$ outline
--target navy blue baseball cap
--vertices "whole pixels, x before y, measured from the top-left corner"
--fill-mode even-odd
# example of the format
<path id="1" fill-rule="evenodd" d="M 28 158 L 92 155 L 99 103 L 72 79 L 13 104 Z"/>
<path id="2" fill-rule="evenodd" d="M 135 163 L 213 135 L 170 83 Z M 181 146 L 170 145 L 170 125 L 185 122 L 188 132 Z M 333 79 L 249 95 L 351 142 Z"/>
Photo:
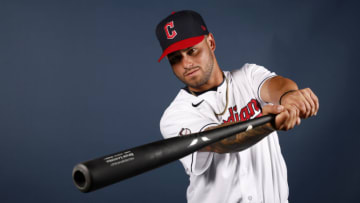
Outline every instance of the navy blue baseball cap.
<path id="1" fill-rule="evenodd" d="M 208 30 L 204 21 L 200 14 L 193 11 L 187 10 L 182 10 L 184 11 L 174 12 L 168 16 L 159 23 L 156 28 L 156 35 L 159 41 L 162 48 L 163 52 L 161 56 L 158 60 L 159 63 L 164 57 L 173 52 L 193 46 L 199 43 L 203 40 L 205 35 L 209 34 Z"/>

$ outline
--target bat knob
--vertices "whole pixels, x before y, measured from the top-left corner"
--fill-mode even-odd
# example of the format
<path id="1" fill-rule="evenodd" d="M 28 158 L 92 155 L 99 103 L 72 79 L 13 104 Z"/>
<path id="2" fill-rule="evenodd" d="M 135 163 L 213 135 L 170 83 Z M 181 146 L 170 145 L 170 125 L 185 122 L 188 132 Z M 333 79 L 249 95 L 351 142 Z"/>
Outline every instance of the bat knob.
<path id="1" fill-rule="evenodd" d="M 85 165 L 81 164 L 77 164 L 74 168 L 72 173 L 73 179 L 75 185 L 80 191 L 84 192 L 88 192 L 90 189 L 91 184 L 91 180 L 90 173 L 88 169 Z"/>

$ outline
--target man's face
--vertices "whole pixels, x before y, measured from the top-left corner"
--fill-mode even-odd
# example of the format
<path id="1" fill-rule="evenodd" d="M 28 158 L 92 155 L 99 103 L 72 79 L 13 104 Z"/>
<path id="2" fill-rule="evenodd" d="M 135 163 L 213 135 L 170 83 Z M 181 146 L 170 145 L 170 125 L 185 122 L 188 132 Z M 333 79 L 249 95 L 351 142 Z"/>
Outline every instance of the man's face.
<path id="1" fill-rule="evenodd" d="M 203 41 L 191 47 L 174 52 L 168 55 L 168 59 L 172 67 L 173 71 L 177 78 L 190 87 L 196 91 L 202 88 L 200 87 L 207 83 L 211 76 L 212 70 L 213 72 L 214 62 L 213 53 L 209 45 L 206 36 Z"/>

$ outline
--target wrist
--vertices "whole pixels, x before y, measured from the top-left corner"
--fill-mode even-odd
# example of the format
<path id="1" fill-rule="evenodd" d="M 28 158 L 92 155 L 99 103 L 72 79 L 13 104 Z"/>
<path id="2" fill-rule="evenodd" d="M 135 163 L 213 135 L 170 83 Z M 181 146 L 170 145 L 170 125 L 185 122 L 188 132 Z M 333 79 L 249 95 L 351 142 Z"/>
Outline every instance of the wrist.
<path id="1" fill-rule="evenodd" d="M 292 92 L 296 91 L 298 90 L 290 90 L 285 92 L 280 96 L 279 101 L 280 106 L 281 105 L 281 101 L 284 96 Z"/>

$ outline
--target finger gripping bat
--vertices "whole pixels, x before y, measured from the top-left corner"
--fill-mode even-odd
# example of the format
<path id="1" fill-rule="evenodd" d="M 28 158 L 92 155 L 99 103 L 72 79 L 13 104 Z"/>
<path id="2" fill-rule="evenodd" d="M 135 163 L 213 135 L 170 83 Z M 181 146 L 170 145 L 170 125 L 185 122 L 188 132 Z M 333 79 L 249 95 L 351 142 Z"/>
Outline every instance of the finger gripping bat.
<path id="1" fill-rule="evenodd" d="M 206 131 L 183 136 L 179 136 L 154 142 L 133 148 L 122 151 L 98 158 L 77 164 L 73 170 L 72 175 L 75 186 L 82 192 L 89 192 L 104 187 L 145 172 L 179 159 L 209 145 L 236 134 L 262 125 L 268 122 L 273 122 L 275 117 L 274 115 L 268 115 L 257 118 Z"/>

